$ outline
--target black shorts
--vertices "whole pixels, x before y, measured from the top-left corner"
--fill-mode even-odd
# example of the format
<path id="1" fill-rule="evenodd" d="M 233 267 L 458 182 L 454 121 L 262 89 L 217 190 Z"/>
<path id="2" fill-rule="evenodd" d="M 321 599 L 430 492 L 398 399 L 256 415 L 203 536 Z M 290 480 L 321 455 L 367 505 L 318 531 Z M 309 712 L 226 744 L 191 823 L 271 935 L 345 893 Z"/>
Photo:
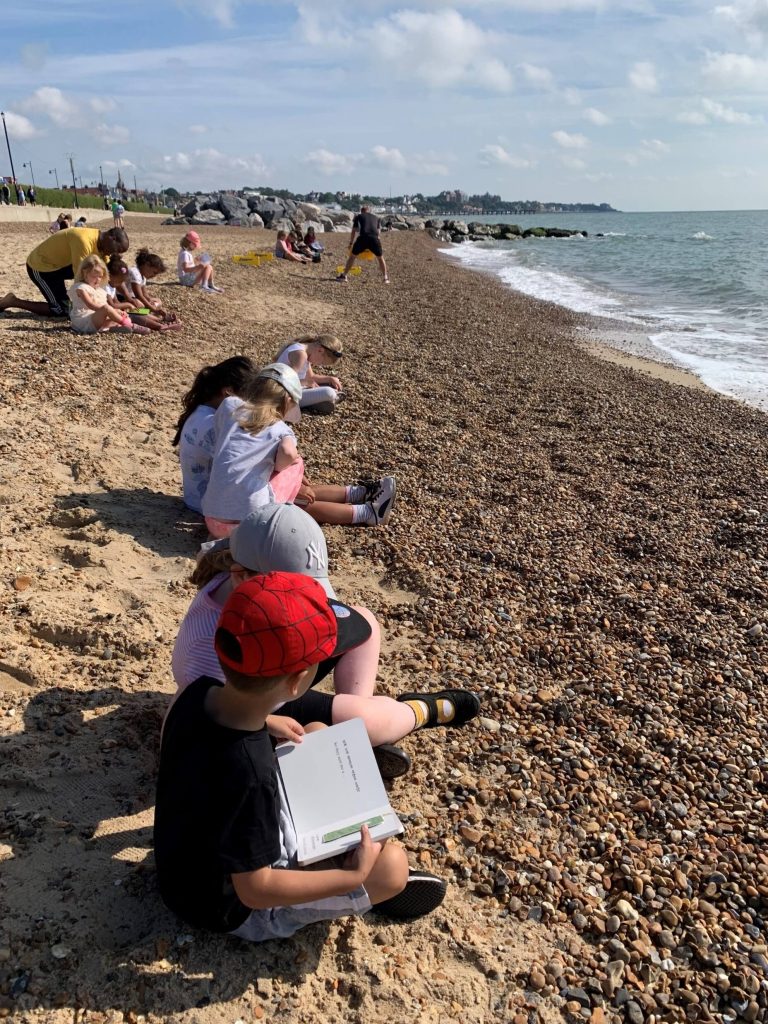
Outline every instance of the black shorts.
<path id="1" fill-rule="evenodd" d="M 305 694 L 293 701 L 288 702 L 274 713 L 296 719 L 301 725 L 306 725 L 312 722 L 321 722 L 326 725 L 332 725 L 332 705 L 334 695 L 315 691 L 311 687 Z M 319 663 L 317 672 L 311 686 L 314 687 L 334 670 L 341 656 L 337 656 L 326 659 Z"/>
<path id="2" fill-rule="evenodd" d="M 71 265 L 54 271 L 44 272 L 33 270 L 27 263 L 27 272 L 30 279 L 40 291 L 50 308 L 50 315 L 54 317 L 69 317 L 69 301 L 67 293 L 67 281 L 74 279 L 74 273 Z"/>
<path id="3" fill-rule="evenodd" d="M 360 235 L 355 241 L 352 248 L 352 255 L 359 255 L 365 251 L 370 251 L 375 257 L 382 257 L 382 246 L 379 238 L 370 236 L 364 236 Z"/>
<path id="4" fill-rule="evenodd" d="M 294 719 L 304 726 L 313 722 L 320 722 L 328 726 L 333 725 L 332 714 L 333 694 L 324 693 L 310 689 L 304 694 L 295 700 L 287 702 L 274 712 L 275 715 L 286 716 Z"/>

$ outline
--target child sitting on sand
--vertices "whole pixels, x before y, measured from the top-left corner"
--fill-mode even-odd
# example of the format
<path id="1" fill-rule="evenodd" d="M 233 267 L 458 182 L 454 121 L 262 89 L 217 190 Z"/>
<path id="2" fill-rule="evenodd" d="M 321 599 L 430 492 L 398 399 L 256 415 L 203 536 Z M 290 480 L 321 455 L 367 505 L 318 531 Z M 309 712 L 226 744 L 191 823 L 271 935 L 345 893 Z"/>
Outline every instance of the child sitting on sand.
<path id="1" fill-rule="evenodd" d="M 164 903 L 190 925 L 256 942 L 288 937 L 308 924 L 366 912 L 375 904 L 378 912 L 397 918 L 417 916 L 441 904 L 446 883 L 422 872 L 410 874 L 406 852 L 395 843 L 373 844 L 366 826 L 361 826 L 361 844 L 339 864 L 305 872 L 296 866 L 296 837 L 287 808 L 280 803 L 274 754 L 265 722 L 274 705 L 299 698 L 309 689 L 321 660 L 351 650 L 358 642 L 356 612 L 329 600 L 315 580 L 289 573 L 273 573 L 246 581 L 232 593 L 225 604 L 216 633 L 216 649 L 226 680 L 223 686 L 205 675 L 186 688 L 172 706 L 163 729 L 155 811 L 154 846 L 159 887 Z"/>
<path id="2" fill-rule="evenodd" d="M 174 447 L 178 446 L 182 476 L 183 498 L 185 505 L 198 513 L 202 513 L 202 500 L 208 486 L 214 451 L 214 418 L 216 410 L 225 398 L 240 395 L 245 385 L 253 376 L 255 368 L 249 358 L 242 356 L 236 356 L 212 366 L 205 366 L 199 371 L 190 389 L 182 398 L 182 411 L 172 443 Z"/>
<path id="3" fill-rule="evenodd" d="M 224 290 L 214 285 L 214 271 L 209 259 L 205 259 L 201 251 L 201 238 L 197 232 L 191 230 L 180 240 L 180 250 L 177 260 L 177 270 L 179 282 L 186 287 L 197 288 L 205 292 L 221 292 Z"/>
<path id="4" fill-rule="evenodd" d="M 275 258 L 283 259 L 295 262 L 307 264 L 312 262 L 311 257 L 305 256 L 294 251 L 292 243 L 286 231 L 280 229 L 277 233 L 274 251 Z"/>
<path id="5" fill-rule="evenodd" d="M 165 263 L 159 255 L 152 253 L 146 248 L 140 248 L 136 255 L 134 267 L 129 268 L 127 285 L 130 291 L 141 307 L 149 308 L 165 319 L 166 315 L 160 300 L 149 295 L 146 289 L 147 282 L 155 278 L 166 271 Z"/>
<path id="6" fill-rule="evenodd" d="M 73 329 L 80 333 L 97 333 L 121 328 L 136 333 L 145 334 L 150 332 L 148 328 L 133 324 L 127 312 L 115 309 L 109 304 L 107 292 L 104 287 L 108 274 L 106 265 L 98 255 L 91 255 L 82 261 L 74 281 L 68 292 L 71 304 L 70 309 L 70 318 Z"/>
<path id="7" fill-rule="evenodd" d="M 296 372 L 284 364 L 275 363 L 264 367 L 243 389 L 243 398 L 228 397 L 219 405 L 214 418 L 215 448 L 209 483 L 202 505 L 208 528 L 214 538 L 228 536 L 236 524 L 260 506 L 274 502 L 295 502 L 303 505 L 312 517 L 321 523 L 340 525 L 382 525 L 388 522 L 395 499 L 395 482 L 393 477 L 384 477 L 372 491 L 365 486 L 311 485 L 304 473 L 304 462 L 297 449 L 295 434 L 284 418 L 297 406 L 303 391 Z"/>
<path id="8" fill-rule="evenodd" d="M 107 264 L 108 282 L 105 287 L 110 305 L 114 308 L 127 312 L 133 323 L 157 331 L 180 330 L 182 326 L 175 318 L 169 323 L 159 315 L 146 312 L 148 307 L 143 306 L 134 294 L 129 284 L 130 269 L 120 256 L 112 256 Z"/>
<path id="9" fill-rule="evenodd" d="M 308 335 L 297 338 L 282 349 L 276 358 L 276 362 L 291 366 L 296 372 L 302 384 L 303 390 L 299 405 L 302 411 L 325 415 L 331 413 L 342 395 L 342 384 L 338 377 L 331 375 L 315 374 L 312 362 L 335 365 L 343 356 L 343 346 L 341 340 L 331 335 Z"/>
<path id="10" fill-rule="evenodd" d="M 318 581 L 330 599 L 337 599 L 328 576 L 328 549 L 320 526 L 299 507 L 287 504 L 274 504 L 261 507 L 242 521 L 229 538 L 215 543 L 201 556 L 191 580 L 199 589 L 183 620 L 173 649 L 172 670 L 179 692 L 202 675 L 225 681 L 214 650 L 214 636 L 221 610 L 231 592 L 241 583 L 256 575 L 273 571 L 299 573 Z M 325 659 L 320 663 L 313 687 L 332 672 L 335 695 L 312 691 L 299 700 L 274 711 L 273 718 L 291 719 L 266 723 L 272 734 L 285 736 L 288 730 L 300 736 L 308 722 L 319 721 L 329 725 L 359 717 L 364 720 L 381 774 L 388 779 L 402 776 L 410 766 L 410 757 L 394 743 L 419 728 L 458 728 L 476 716 L 480 707 L 479 699 L 469 691 L 453 689 L 430 693 L 410 693 L 394 698 L 375 695 L 382 633 L 374 615 L 366 608 L 354 605 L 354 609 L 366 622 L 368 627 L 358 647 L 337 659 Z"/>

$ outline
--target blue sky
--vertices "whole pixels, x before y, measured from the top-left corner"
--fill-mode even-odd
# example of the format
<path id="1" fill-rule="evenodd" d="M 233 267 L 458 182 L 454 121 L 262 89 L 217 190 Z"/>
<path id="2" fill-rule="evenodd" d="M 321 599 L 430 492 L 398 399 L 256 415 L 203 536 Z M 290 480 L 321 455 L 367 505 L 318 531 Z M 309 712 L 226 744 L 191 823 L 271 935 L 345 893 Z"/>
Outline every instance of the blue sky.
<path id="1" fill-rule="evenodd" d="M 342 189 L 378 194 L 435 193 L 445 188 L 495 192 L 508 199 L 608 202 L 624 210 L 765 208 L 768 158 L 768 0 L 457 0 L 453 3 L 375 0 L 133 0 L 128 6 L 71 0 L 32 0 L 2 13 L 4 63 L 0 67 L 0 106 L 5 112 L 18 176 L 31 160 L 38 185 L 52 183 L 54 167 L 63 182 L 70 152 L 83 182 L 122 175 L 142 187 L 192 189 L 268 184 L 300 191 Z M 11 173 L 0 144 L 0 175 Z"/>

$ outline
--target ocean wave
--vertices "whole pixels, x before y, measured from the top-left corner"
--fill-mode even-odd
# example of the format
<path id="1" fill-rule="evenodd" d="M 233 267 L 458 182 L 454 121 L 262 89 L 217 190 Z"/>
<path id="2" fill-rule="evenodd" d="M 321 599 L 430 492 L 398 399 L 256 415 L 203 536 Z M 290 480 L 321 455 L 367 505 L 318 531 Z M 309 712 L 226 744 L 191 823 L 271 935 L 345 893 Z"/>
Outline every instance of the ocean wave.
<path id="1" fill-rule="evenodd" d="M 710 235 L 703 231 L 699 231 L 690 236 L 695 240 L 707 241 L 714 240 L 714 236 Z"/>
<path id="2" fill-rule="evenodd" d="M 603 237 L 627 237 L 627 232 L 613 232 L 609 231 L 607 232 L 603 232 L 601 233 Z"/>

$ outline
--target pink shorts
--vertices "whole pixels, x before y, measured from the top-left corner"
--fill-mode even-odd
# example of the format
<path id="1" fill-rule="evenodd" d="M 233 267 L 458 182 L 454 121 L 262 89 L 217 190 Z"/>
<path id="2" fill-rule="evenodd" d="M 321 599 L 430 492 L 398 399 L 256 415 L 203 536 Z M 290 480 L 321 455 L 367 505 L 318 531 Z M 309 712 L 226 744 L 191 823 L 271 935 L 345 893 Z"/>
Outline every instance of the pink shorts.
<path id="1" fill-rule="evenodd" d="M 293 503 L 301 487 L 304 475 L 304 462 L 300 456 L 298 462 L 285 469 L 273 474 L 269 482 L 274 498 L 274 502 L 279 504 L 286 503 Z"/>
<path id="2" fill-rule="evenodd" d="M 230 535 L 239 524 L 239 521 L 220 520 L 213 517 L 205 516 L 205 523 L 211 536 L 216 540 L 231 536 Z"/>

